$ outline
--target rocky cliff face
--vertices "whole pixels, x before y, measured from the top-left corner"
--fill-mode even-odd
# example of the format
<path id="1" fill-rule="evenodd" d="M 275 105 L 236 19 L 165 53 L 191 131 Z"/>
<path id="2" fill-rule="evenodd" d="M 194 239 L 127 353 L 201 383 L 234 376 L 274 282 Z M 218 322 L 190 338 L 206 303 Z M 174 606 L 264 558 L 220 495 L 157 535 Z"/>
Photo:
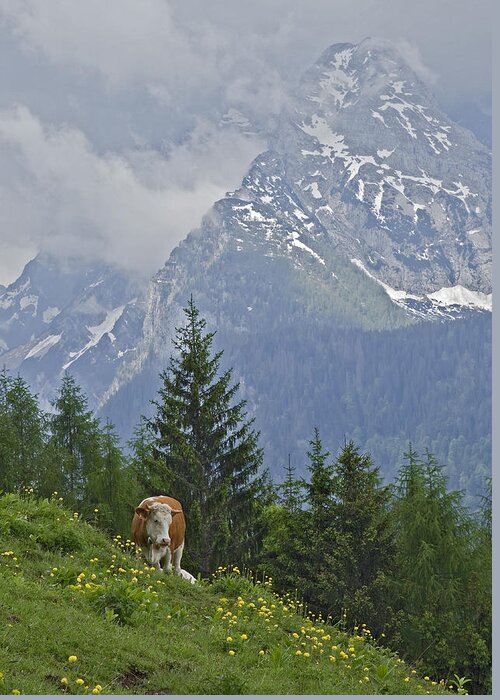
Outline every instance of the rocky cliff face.
<path id="1" fill-rule="evenodd" d="M 389 43 L 367 39 L 358 45 L 337 45 L 330 47 L 304 76 L 290 107 L 283 119 L 273 148 L 283 157 L 286 179 L 301 197 L 305 207 L 327 231 L 332 243 L 340 245 L 350 257 L 359 260 L 370 273 L 393 289 L 420 296 L 456 286 L 483 293 L 491 293 L 491 164 L 489 151 L 471 133 L 455 124 L 440 111 L 428 89 Z"/>
<path id="2" fill-rule="evenodd" d="M 141 284 L 122 272 L 105 265 L 83 266 L 77 259 L 62 262 L 49 255 L 40 255 L 27 265 L 19 279 L 7 288 L 0 298 L 0 341 L 3 352 L 0 356 L 0 363 L 8 369 L 19 371 L 39 394 L 43 405 L 48 408 L 63 371 L 72 372 L 88 393 L 90 401 L 94 406 L 113 378 L 118 364 L 131 351 L 135 349 L 142 328 L 143 312 L 140 299 L 143 292 Z"/>

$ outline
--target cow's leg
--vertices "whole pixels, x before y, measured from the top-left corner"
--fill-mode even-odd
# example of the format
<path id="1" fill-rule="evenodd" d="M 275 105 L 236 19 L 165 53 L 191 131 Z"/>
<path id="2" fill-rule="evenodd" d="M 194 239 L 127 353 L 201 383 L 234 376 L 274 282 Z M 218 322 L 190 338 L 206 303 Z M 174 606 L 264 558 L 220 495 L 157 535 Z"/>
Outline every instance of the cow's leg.
<path id="1" fill-rule="evenodd" d="M 180 564 L 182 556 L 184 546 L 184 542 L 178 547 L 176 548 L 173 555 L 174 565 L 174 570 L 175 574 L 180 576 L 181 574 L 181 569 Z"/>
<path id="2" fill-rule="evenodd" d="M 145 551 L 145 558 L 147 562 L 157 570 L 161 572 L 161 557 L 160 557 L 152 544 L 150 544 Z"/>
<path id="3" fill-rule="evenodd" d="M 169 546 L 167 546 L 166 549 L 165 554 L 163 558 L 163 568 L 166 573 L 171 573 L 172 569 L 171 556 L 171 550 Z"/>

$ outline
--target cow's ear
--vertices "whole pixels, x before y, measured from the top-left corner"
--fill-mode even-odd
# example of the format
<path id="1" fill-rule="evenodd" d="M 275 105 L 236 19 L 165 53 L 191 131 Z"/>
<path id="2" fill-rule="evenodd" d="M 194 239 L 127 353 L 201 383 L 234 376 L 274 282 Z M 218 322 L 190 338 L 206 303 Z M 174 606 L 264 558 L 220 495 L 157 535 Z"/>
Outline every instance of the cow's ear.
<path id="1" fill-rule="evenodd" d="M 146 518 L 148 513 L 148 509 L 145 507 L 138 507 L 135 509 L 135 513 L 141 518 L 144 519 Z"/>
<path id="2" fill-rule="evenodd" d="M 179 509 L 171 508 L 171 512 L 174 513 L 182 513 L 182 509 Z"/>

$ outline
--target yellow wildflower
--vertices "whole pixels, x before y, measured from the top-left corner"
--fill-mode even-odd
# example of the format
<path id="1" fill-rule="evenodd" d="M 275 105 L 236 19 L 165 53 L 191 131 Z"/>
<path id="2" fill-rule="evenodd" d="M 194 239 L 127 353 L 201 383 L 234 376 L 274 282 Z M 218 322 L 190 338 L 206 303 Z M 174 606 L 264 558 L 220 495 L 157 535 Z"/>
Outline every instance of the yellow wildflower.
<path id="1" fill-rule="evenodd" d="M 71 663 L 75 663 L 77 660 L 77 656 L 73 655 L 72 655 L 68 657 L 68 662 Z"/>

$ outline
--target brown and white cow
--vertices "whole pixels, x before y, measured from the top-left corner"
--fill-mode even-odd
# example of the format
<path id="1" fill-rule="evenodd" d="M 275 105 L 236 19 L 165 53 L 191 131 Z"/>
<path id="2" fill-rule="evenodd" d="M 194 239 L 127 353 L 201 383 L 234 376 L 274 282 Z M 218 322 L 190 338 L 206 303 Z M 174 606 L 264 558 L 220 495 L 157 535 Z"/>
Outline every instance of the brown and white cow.
<path id="1" fill-rule="evenodd" d="M 172 561 L 175 574 L 182 576 L 180 564 L 183 551 L 186 525 L 181 503 L 175 499 L 167 496 L 160 495 L 144 499 L 135 510 L 132 522 L 132 538 L 136 545 L 141 548 L 148 562 L 159 569 L 163 568 L 167 572 L 172 572 Z"/>

